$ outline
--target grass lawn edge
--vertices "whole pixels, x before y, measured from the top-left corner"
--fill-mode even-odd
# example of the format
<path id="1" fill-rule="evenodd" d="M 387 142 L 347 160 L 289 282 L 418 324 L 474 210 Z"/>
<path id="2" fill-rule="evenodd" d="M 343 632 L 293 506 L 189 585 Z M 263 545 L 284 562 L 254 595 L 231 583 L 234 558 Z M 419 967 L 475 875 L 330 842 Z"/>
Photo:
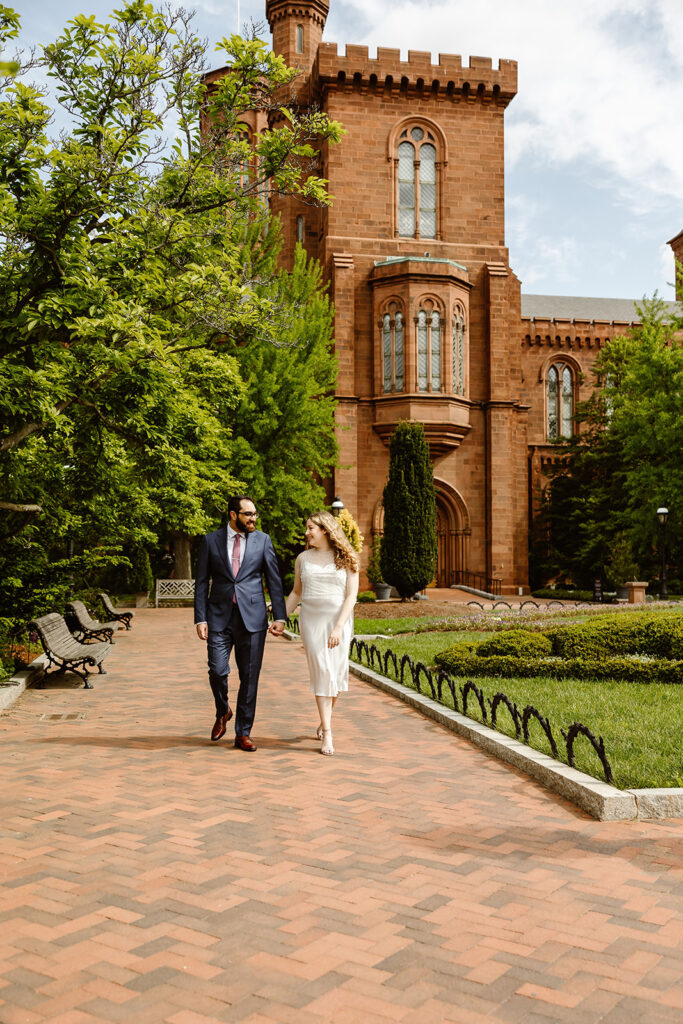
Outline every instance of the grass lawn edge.
<path id="1" fill-rule="evenodd" d="M 683 788 L 621 790 L 569 766 L 481 723 L 460 714 L 434 700 L 357 663 L 352 661 L 349 670 L 357 677 L 402 700 L 430 718 L 540 782 L 547 788 L 568 800 L 598 820 L 605 821 L 683 817 Z"/>

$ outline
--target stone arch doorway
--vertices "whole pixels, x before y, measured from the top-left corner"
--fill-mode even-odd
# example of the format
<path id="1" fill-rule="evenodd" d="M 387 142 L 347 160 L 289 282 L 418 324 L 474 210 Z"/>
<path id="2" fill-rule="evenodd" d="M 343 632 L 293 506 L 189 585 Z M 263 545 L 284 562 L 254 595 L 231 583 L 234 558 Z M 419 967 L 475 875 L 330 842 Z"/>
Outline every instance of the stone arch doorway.
<path id="1" fill-rule="evenodd" d="M 469 567 L 469 544 L 471 533 L 469 513 L 462 497 L 457 490 L 444 481 L 435 478 L 437 531 L 437 563 L 435 577 L 432 586 L 447 587 L 462 581 L 461 576 Z M 384 519 L 384 512 L 381 499 L 376 504 L 373 512 L 372 527 L 373 535 L 383 535 Z"/>
<path id="2" fill-rule="evenodd" d="M 471 532 L 467 508 L 460 494 L 453 488 L 444 482 L 435 480 L 437 521 L 437 562 L 434 586 L 449 587 L 458 582 L 461 573 L 468 569 L 469 541 Z"/>

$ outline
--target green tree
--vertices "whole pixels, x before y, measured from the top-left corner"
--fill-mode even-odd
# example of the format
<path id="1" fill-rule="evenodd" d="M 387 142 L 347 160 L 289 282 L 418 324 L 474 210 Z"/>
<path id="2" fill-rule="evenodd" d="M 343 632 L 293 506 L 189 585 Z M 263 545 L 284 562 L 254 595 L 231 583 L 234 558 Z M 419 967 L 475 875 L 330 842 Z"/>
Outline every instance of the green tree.
<path id="1" fill-rule="evenodd" d="M 381 549 L 381 572 L 385 581 L 396 588 L 403 600 L 424 588 L 433 579 L 436 565 L 436 506 L 433 472 L 423 425 L 419 423 L 400 422 L 391 438 L 390 451 L 389 477 L 383 493 L 384 519 L 384 534 Z"/>
<path id="2" fill-rule="evenodd" d="M 308 259 L 302 247 L 296 249 L 293 270 L 275 272 L 280 240 L 278 224 L 271 224 L 258 246 L 252 237 L 256 230 L 253 224 L 247 229 L 244 250 L 253 259 L 252 272 L 264 282 L 259 291 L 273 302 L 273 308 L 288 311 L 281 319 L 275 343 L 268 333 L 245 332 L 244 338 L 236 337 L 229 350 L 233 353 L 245 383 L 245 390 L 230 418 L 233 434 L 230 450 L 230 468 L 243 481 L 246 492 L 252 495 L 262 514 L 262 525 L 272 536 L 277 550 L 282 554 L 301 542 L 306 517 L 326 502 L 323 488 L 316 482 L 328 475 L 337 458 L 334 420 L 337 361 L 331 347 L 333 309 L 323 285 L 320 265 Z"/>
<path id="3" fill-rule="evenodd" d="M 577 410 L 582 429 L 566 446 L 567 462 L 551 482 L 539 530 L 550 538 L 547 560 L 541 560 L 542 570 L 551 575 L 559 571 L 572 576 L 576 582 L 588 585 L 593 576 L 609 576 L 613 545 L 627 543 L 641 572 L 657 575 L 658 526 L 655 509 L 662 504 L 671 510 L 667 532 L 669 549 L 675 562 L 683 539 L 683 487 L 681 397 L 683 390 L 683 319 L 672 317 L 658 299 L 644 302 L 641 312 L 642 325 L 606 344 L 595 363 L 597 391 Z"/>
<path id="4" fill-rule="evenodd" d="M 252 344 L 278 346 L 292 316 L 291 295 L 254 271 L 269 221 L 263 204 L 271 190 L 295 194 L 312 203 L 326 203 L 325 183 L 310 170 L 318 145 L 340 138 L 341 127 L 317 112 L 301 114 L 283 109 L 278 101 L 295 75 L 262 41 L 234 36 L 221 42 L 222 60 L 232 71 L 209 89 L 204 80 L 204 44 L 192 33 L 189 15 L 160 13 L 141 0 L 129 0 L 105 25 L 79 14 L 39 59 L 70 125 L 57 142 L 46 137 L 53 112 L 46 96 L 27 82 L 28 68 L 8 68 L 0 85 L 0 480 L 5 538 L 23 529 L 27 551 L 39 544 L 52 552 L 113 542 L 152 543 L 159 528 L 182 535 L 198 534 L 217 522 L 240 479 L 231 459 L 235 411 L 250 387 L 241 353 Z M 274 127 L 247 141 L 243 117 L 248 109 L 281 114 Z M 16 12 L 1 8 L 0 45 L 17 34 Z M 178 135 L 168 148 L 160 141 L 172 120 Z M 39 528 L 26 519 L 41 508 Z M 289 331 L 291 347 L 306 340 Z"/>

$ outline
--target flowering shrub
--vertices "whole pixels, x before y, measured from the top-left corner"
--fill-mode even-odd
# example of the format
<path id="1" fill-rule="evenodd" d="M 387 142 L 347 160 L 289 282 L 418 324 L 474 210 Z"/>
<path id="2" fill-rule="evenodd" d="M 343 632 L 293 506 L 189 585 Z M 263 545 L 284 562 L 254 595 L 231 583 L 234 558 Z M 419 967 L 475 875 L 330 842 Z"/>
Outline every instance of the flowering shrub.
<path id="1" fill-rule="evenodd" d="M 362 551 L 364 538 L 353 516 L 349 513 L 347 509 L 342 509 L 338 518 L 339 525 L 346 536 L 353 550 L 359 553 Z"/>

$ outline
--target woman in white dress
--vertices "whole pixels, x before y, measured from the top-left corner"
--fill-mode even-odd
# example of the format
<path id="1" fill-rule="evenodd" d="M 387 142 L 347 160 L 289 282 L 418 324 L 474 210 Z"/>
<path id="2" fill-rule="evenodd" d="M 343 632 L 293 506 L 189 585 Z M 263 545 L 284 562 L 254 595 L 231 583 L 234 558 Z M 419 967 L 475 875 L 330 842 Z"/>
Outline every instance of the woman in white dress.
<path id="1" fill-rule="evenodd" d="M 333 709 L 339 693 L 348 690 L 349 661 L 348 653 L 353 631 L 353 610 L 358 594 L 358 559 L 337 521 L 329 512 L 321 511 L 308 518 L 305 531 L 306 549 L 296 558 L 294 586 L 286 601 L 287 616 L 291 615 L 301 602 L 300 631 L 308 663 L 311 689 L 314 693 L 320 718 L 318 737 L 322 742 L 321 753 L 327 755 L 334 754 L 331 723 Z"/>

